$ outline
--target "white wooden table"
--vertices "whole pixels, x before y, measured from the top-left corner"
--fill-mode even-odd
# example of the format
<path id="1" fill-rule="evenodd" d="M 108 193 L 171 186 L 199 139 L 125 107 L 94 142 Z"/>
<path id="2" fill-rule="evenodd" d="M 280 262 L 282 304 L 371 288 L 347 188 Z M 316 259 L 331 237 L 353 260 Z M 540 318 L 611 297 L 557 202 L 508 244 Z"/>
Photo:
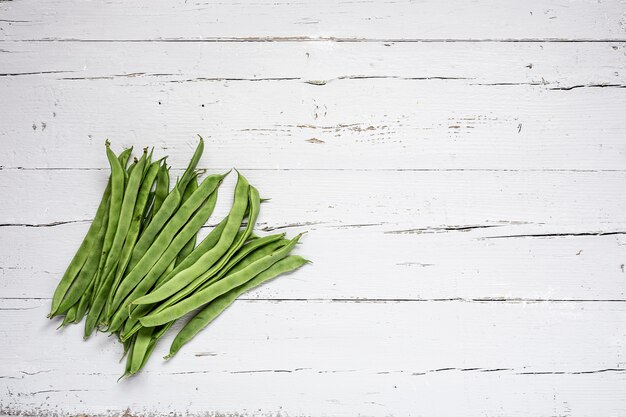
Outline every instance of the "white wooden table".
<path id="1" fill-rule="evenodd" d="M 0 414 L 36 416 L 94 415 L 289 416 L 622 416 L 626 414 L 626 2 L 617 0 L 515 1 L 345 1 L 313 0 L 273 2 L 14 0 L 0 4 Z M 298 251 L 315 263 L 246 295 L 168 363 L 161 362 L 172 336 L 161 342 L 143 374 L 119 384 L 121 345 L 102 334 L 83 343 L 80 325 L 61 331 L 45 318 L 53 290 L 87 228 L 109 173 L 102 144 L 108 137 L 116 147 L 155 145 L 155 155 L 169 155 L 171 165 L 183 169 L 195 146 L 197 132 L 205 137 L 207 152 L 200 165 L 218 173 L 235 165 L 272 201 L 263 207 L 258 229 L 309 232 Z M 233 179 L 224 186 L 215 219 L 225 214 Z"/>

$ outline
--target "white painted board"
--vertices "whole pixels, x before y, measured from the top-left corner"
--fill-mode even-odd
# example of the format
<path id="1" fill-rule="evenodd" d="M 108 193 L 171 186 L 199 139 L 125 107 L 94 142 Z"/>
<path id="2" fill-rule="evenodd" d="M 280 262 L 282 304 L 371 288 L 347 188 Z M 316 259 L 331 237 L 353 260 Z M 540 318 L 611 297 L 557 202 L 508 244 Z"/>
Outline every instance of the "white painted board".
<path id="1" fill-rule="evenodd" d="M 0 2 L 0 416 L 168 416 L 624 416 L 626 412 L 626 139 L 626 4 L 622 1 L 438 2 L 434 1 L 166 2 L 15 1 Z M 218 173 L 237 166 L 270 202 L 263 204 L 257 227 L 259 234 L 308 231 L 296 252 L 315 262 L 246 294 L 169 362 L 161 362 L 175 333 L 165 336 L 142 375 L 119 383 L 121 345 L 103 334 L 83 343 L 80 325 L 57 332 L 57 322 L 45 320 L 53 290 L 91 221 L 109 173 L 102 143 L 108 137 L 116 148 L 154 146 L 156 155 L 169 155 L 173 176 L 180 175 L 195 146 L 197 133 L 206 139 L 206 153 L 199 166 Z M 226 179 L 214 215 L 200 234 L 205 235 L 227 212 L 235 180 Z"/>

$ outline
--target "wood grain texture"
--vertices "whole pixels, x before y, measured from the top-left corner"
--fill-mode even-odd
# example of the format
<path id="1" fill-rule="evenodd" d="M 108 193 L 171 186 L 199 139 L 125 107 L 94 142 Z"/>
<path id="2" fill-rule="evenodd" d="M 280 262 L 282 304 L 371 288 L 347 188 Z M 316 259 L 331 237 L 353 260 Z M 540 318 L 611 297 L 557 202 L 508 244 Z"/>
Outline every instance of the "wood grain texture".
<path id="1" fill-rule="evenodd" d="M 47 1 L 44 5 L 32 0 L 2 3 L 3 25 L 3 36 L 11 40 L 51 39 L 114 40 L 194 40 L 237 39 L 255 41 L 282 38 L 297 40 L 309 38 L 368 39 L 488 39 L 517 40 L 543 38 L 576 40 L 625 39 L 624 26 L 624 0 L 610 0 L 599 2 L 592 0 L 579 0 L 567 2 L 533 0 L 522 2 L 511 0 L 497 2 L 481 0 L 470 3 L 458 0 L 445 2 L 434 0 L 418 1 L 347 1 L 315 0 L 272 2 L 255 0 L 232 2 L 178 1 L 125 2 L 120 0 L 97 3 L 69 0 Z"/>
<path id="2" fill-rule="evenodd" d="M 315 261 L 289 279 L 279 280 L 251 294 L 255 297 L 277 299 L 344 299 L 481 300 L 625 300 L 624 265 L 626 261 L 626 197 L 620 192 L 626 179 L 626 172 L 507 172 L 487 175 L 483 172 L 303 171 L 243 171 L 247 177 L 270 202 L 263 204 L 258 224 L 259 233 L 267 233 L 308 231 L 298 252 Z M 94 213 L 107 177 L 106 171 L 91 170 L 29 171 L 9 170 L 0 172 L 0 183 L 12 184 L 14 192 L 0 203 L 0 213 L 14 212 L 13 216 L 0 218 L 0 244 L 6 248 L 0 255 L 1 282 L 6 297 L 49 297 L 72 256 Z M 215 213 L 208 224 L 216 224 L 228 211 L 236 177 L 230 176 L 222 187 Z M 46 249 L 54 241 L 55 251 Z"/>
<path id="3" fill-rule="evenodd" d="M 165 415 L 170 412 L 203 415 L 210 413 L 272 415 L 304 415 L 317 414 L 351 416 L 356 408 L 366 415 L 458 415 L 460 409 L 495 415 L 513 414 L 543 416 L 549 413 L 619 415 L 626 405 L 622 393 L 626 386 L 625 362 L 626 312 L 624 303 L 510 304 L 403 303 L 269 302 L 239 301 L 169 363 L 149 362 L 145 373 L 130 381 L 115 383 L 123 365 L 115 363 L 122 351 L 118 343 L 102 335 L 82 343 L 78 327 L 57 333 L 54 324 L 40 320 L 48 308 L 46 301 L 3 301 L 0 310 L 4 330 L 13 334 L 12 340 L 1 338 L 3 355 L 13 360 L 3 365 L 2 378 L 11 388 L 3 394 L 3 413 L 17 411 L 34 414 L 65 413 L 77 414 L 88 408 L 94 414 L 118 415 L 128 408 L 131 414 Z M 155 359 L 166 353 L 170 337 L 155 350 Z M 29 342 L 44 337 L 46 349 Z M 100 352 L 96 361 L 92 352 Z"/>
<path id="4" fill-rule="evenodd" d="M 356 416 L 613 416 L 626 414 L 626 207 L 626 126 L 626 3 L 622 1 L 433 1 L 163 2 L 53 0 L 44 3 L 19 0 L 0 2 L 0 369 L 0 416 Z M 315 263 L 246 294 L 168 363 L 160 361 L 174 335 L 168 333 L 142 375 L 119 384 L 121 345 L 104 334 L 82 343 L 80 326 L 56 332 L 57 322 L 46 321 L 51 294 L 89 225 L 109 173 L 102 143 L 109 137 L 115 148 L 152 146 L 175 167 L 184 168 L 200 133 L 206 138 L 206 154 L 199 165 L 216 173 L 237 166 L 270 202 L 263 204 L 257 226 L 260 234 L 309 231 L 296 251 Z M 214 214 L 202 236 L 227 213 L 235 176 L 226 180 Z"/>
<path id="5" fill-rule="evenodd" d="M 106 168 L 106 162 L 102 155 L 102 144 L 107 137 L 118 146 L 153 144 L 159 153 L 170 154 L 173 166 L 184 166 L 199 133 L 207 139 L 207 156 L 212 166 L 273 169 L 522 169 L 624 170 L 626 159 L 626 128 L 621 120 L 626 103 L 626 89 L 614 87 L 549 90 L 542 86 L 526 85 L 475 85 L 465 80 L 441 80 L 409 81 L 389 79 L 347 80 L 320 86 L 294 81 L 166 83 L 141 79 L 63 80 L 16 77 L 3 83 L 5 92 L 14 99 L 0 103 L 0 112 L 13 114 L 2 123 L 0 136 L 7 151 L 0 156 L 0 165 L 12 168 Z M 19 152 L 20 146 L 26 146 L 29 152 Z"/>

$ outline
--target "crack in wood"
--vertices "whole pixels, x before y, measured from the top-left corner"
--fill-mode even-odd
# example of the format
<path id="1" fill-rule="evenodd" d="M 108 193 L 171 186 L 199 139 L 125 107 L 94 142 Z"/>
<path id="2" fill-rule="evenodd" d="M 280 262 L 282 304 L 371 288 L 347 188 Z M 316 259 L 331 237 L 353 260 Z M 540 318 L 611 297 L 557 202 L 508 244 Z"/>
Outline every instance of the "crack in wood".
<path id="1" fill-rule="evenodd" d="M 621 235 L 626 234 L 626 231 L 609 231 L 605 232 L 599 231 L 597 232 L 586 232 L 554 233 L 528 234 L 505 235 L 493 236 L 482 237 L 481 239 L 494 239 L 517 238 L 544 238 L 567 237 L 581 237 L 585 236 L 594 237 L 602 236 Z"/>
<path id="2" fill-rule="evenodd" d="M 313 172 L 332 172 L 336 171 L 347 172 L 452 172 L 507 172 L 516 173 L 535 172 L 590 173 L 615 173 L 626 172 L 626 169 L 580 169 L 546 168 L 512 169 L 504 168 L 269 168 L 247 167 L 240 167 L 239 170 L 254 171 L 268 171 L 275 172 L 290 171 Z M 5 170 L 34 171 L 110 171 L 109 167 L 35 167 L 13 166 L 0 166 L 0 171 Z M 291 127 L 306 128 L 315 128 L 311 125 L 300 125 Z M 216 170 L 227 170 L 231 167 L 211 167 Z M 171 168 L 171 172 L 183 172 L 184 169 Z M 333 127 L 321 127 L 331 129 Z M 337 125 L 340 126 L 351 126 L 349 125 Z"/>
<path id="3" fill-rule="evenodd" d="M 30 228 L 49 227 L 54 227 L 62 225 L 77 223 L 85 223 L 90 222 L 94 219 L 81 219 L 77 220 L 57 221 L 54 222 L 46 223 L 6 223 L 0 224 L 0 227 L 26 227 Z"/>
<path id="4" fill-rule="evenodd" d="M 507 224 L 487 225 L 475 225 L 453 226 L 429 227 L 424 228 L 406 229 L 387 231 L 383 232 L 386 234 L 418 234 L 437 233 L 441 233 L 451 231 L 459 231 L 466 232 L 477 229 L 482 229 L 498 227 L 503 227 L 509 225 L 508 222 Z"/>
<path id="5" fill-rule="evenodd" d="M 412 298 L 408 297 L 402 298 L 316 298 L 298 298 L 294 297 L 288 298 L 246 297 L 241 297 L 236 300 L 239 302 L 262 303 L 294 302 L 301 303 L 372 303 L 376 304 L 393 303 L 419 303 L 442 302 L 486 303 L 513 303 L 517 304 L 524 303 L 619 303 L 626 302 L 626 298 L 615 298 L 603 299 L 593 298 L 589 299 L 583 298 L 535 298 L 513 297 L 457 297 L 435 298 Z M 39 301 L 48 301 L 52 299 L 48 297 L 0 297 L 0 301 L 4 300 Z"/>
<path id="6" fill-rule="evenodd" d="M 626 42 L 626 38 L 552 38 L 548 37 L 542 38 L 376 38 L 354 37 L 327 37 L 321 36 L 317 37 L 303 36 L 254 36 L 252 37 L 215 37 L 193 38 L 164 38 L 142 39 L 116 39 L 94 38 L 89 39 L 52 37 L 27 39 L 14 39 L 4 40 L 8 42 L 72 42 L 95 43 L 200 43 L 208 42 L 213 43 L 234 43 L 238 42 L 247 43 L 288 42 L 326 42 L 349 43 L 448 43 L 456 42 L 461 43 L 621 43 Z"/>
<path id="7" fill-rule="evenodd" d="M 40 71 L 38 72 L 33 72 L 11 73 L 0 73 L 0 77 L 7 77 L 22 76 L 39 75 L 50 74 L 71 73 L 76 71 Z"/>
<path id="8" fill-rule="evenodd" d="M 566 87 L 558 87 L 548 88 L 551 90 L 569 91 L 574 89 L 585 88 L 603 88 L 607 87 L 618 88 L 626 88 L 626 85 L 622 84 L 587 84 L 585 85 L 577 85 Z"/>

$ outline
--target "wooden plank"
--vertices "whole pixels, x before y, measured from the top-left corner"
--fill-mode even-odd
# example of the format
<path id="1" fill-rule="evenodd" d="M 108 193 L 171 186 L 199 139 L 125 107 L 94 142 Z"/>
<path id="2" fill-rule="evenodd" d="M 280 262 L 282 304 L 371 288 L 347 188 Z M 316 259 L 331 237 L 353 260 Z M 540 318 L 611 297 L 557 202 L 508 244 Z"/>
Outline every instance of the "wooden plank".
<path id="1" fill-rule="evenodd" d="M 171 82 L 223 80 L 257 81 L 265 79 L 292 80 L 320 84 L 336 83 L 343 79 L 391 78 L 406 79 L 465 79 L 477 84 L 536 84 L 551 88 L 568 88 L 587 85 L 626 84 L 626 45 L 622 43 L 561 43 L 541 42 L 529 43 L 473 42 L 419 43 L 405 42 L 325 43 L 310 41 L 252 43 L 248 42 L 132 43 L 100 42 L 96 44 L 81 42 L 17 42 L 3 41 L 0 46 L 8 58 L 0 61 L 1 82 L 5 82 L 15 77 L 33 77 L 49 79 L 142 79 L 159 82 Z"/>
<path id="2" fill-rule="evenodd" d="M 551 90 L 536 85 L 496 86 L 475 85 L 469 80 L 399 80 L 395 79 L 343 80 L 322 86 L 296 81 L 233 81 L 170 83 L 146 79 L 84 80 L 61 80 L 33 77 L 17 77 L 4 83 L 3 91 L 13 99 L 0 102 L 0 114 L 12 114 L 0 126 L 1 145 L 0 165 L 6 167 L 79 167 L 83 168 L 106 167 L 101 145 L 108 136 L 115 145 L 154 145 L 158 154 L 169 154 L 173 165 L 180 166 L 186 162 L 199 133 L 207 139 L 208 164 L 217 167 L 315 169 L 563 169 L 618 170 L 624 168 L 626 160 L 626 128 L 621 121 L 626 101 L 626 89 L 613 87 Z"/>
<path id="3" fill-rule="evenodd" d="M 12 40 L 49 39 L 182 40 L 240 39 L 253 41 L 280 38 L 295 40 L 306 38 L 455 40 L 460 39 L 559 39 L 576 40 L 599 39 L 624 39 L 624 25 L 623 2 L 619 0 L 602 1 L 580 0 L 565 3 L 553 0 L 533 0 L 522 2 L 509 0 L 495 4 L 491 1 L 482 0 L 469 3 L 458 0 L 445 2 L 427 0 L 418 2 L 400 1 L 389 2 L 312 0 L 293 2 L 268 2 L 250 1 L 214 3 L 153 1 L 149 3 L 116 0 L 100 3 L 60 0 L 48 1 L 43 4 L 31 0 L 14 3 L 5 2 L 1 5 L 3 37 Z"/>
<path id="4" fill-rule="evenodd" d="M 524 172 L 316 171 L 243 171 L 270 202 L 263 205 L 257 228 L 263 233 L 309 231 L 299 252 L 315 261 L 290 279 L 278 280 L 249 297 L 280 299 L 320 298 L 325 299 L 347 298 L 440 300 L 451 299 L 600 300 L 625 299 L 624 277 L 626 218 L 626 198 L 622 192 L 626 172 Z M 3 297 L 49 297 L 81 240 L 94 213 L 107 178 L 107 171 L 45 170 L 0 170 L 0 184 L 11 188 L 1 203 L 0 264 Z M 235 179 L 232 175 L 222 187 L 215 214 L 209 223 L 216 224 L 228 211 Z"/>
<path id="5" fill-rule="evenodd" d="M 143 375 L 120 383 L 115 382 L 124 365 L 116 363 L 122 351 L 115 340 L 102 335 L 83 343 L 79 326 L 56 332 L 56 323 L 43 321 L 48 306 L 42 301 L 2 301 L 0 311 L 4 336 L 0 340 L 4 360 L 2 412 L 14 414 L 84 413 L 118 415 L 128 407 L 131 414 L 182 412 L 203 416 L 207 412 L 253 415 L 338 415 L 421 414 L 454 415 L 462 408 L 465 415 L 548 415 L 553 412 L 574 415 L 616 415 L 626 406 L 622 393 L 626 386 L 625 362 L 626 314 L 625 303 L 505 304 L 426 303 L 238 302 L 166 364 L 158 360 L 167 350 L 172 334 L 158 346 Z"/>
<path id="6" fill-rule="evenodd" d="M 499 172 L 469 171 L 440 171 L 242 170 L 243 174 L 259 189 L 262 197 L 272 199 L 263 205 L 259 225 L 267 230 L 278 230 L 289 225 L 316 226 L 337 228 L 355 226 L 384 226 L 383 230 L 396 234 L 445 232 L 447 227 L 451 229 L 494 225 L 493 235 L 507 234 L 496 227 L 515 226 L 521 232 L 610 232 L 623 230 L 626 225 L 626 196 L 621 192 L 626 176 L 626 172 L 558 172 L 511 171 Z M 97 170 L 0 170 L 0 184 L 4 190 L 11 190 L 0 202 L 0 224 L 34 226 L 91 219 L 97 208 L 109 174 L 108 169 Z M 214 218 L 225 215 L 230 206 L 236 175 L 229 175 L 221 186 Z M 208 167 L 210 173 L 221 172 L 206 163 L 214 153 L 207 147 L 207 154 L 198 167 Z M 172 171 L 173 178 L 181 174 Z"/>
<path id="7" fill-rule="evenodd" d="M 380 228 L 323 228 L 316 225 L 283 229 L 290 237 L 301 231 L 309 231 L 296 252 L 314 261 L 293 275 L 281 278 L 246 295 L 254 299 L 364 299 L 477 302 L 481 301 L 544 302 L 571 300 L 626 300 L 626 290 L 624 285 L 625 241 L 623 234 L 603 236 L 580 236 L 570 235 L 500 239 L 490 238 L 496 232 L 466 231 L 451 231 L 420 235 L 390 235 Z M 87 226 L 71 224 L 49 228 L 2 228 L 0 239 L 3 249 L 0 255 L 0 283 L 2 287 L 0 298 L 37 298 L 50 299 L 68 263 L 79 245 Z M 497 231 L 516 234 L 518 227 L 500 227 Z"/>

